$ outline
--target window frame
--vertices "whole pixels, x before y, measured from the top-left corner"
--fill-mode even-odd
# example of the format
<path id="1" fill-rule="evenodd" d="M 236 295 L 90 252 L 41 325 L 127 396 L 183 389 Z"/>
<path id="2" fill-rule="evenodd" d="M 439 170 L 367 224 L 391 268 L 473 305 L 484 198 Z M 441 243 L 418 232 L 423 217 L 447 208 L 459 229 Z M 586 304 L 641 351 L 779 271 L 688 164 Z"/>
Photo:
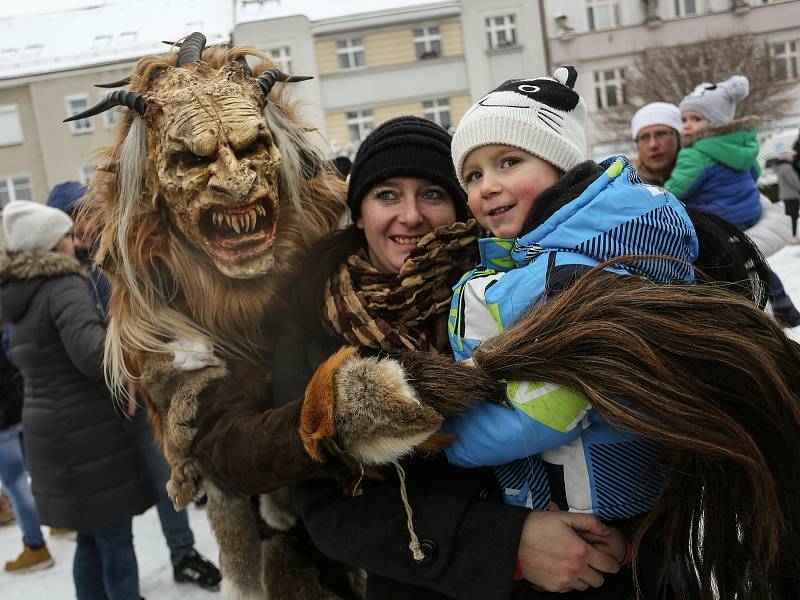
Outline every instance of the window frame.
<path id="1" fill-rule="evenodd" d="M 412 28 L 412 32 L 414 45 L 415 54 L 418 61 L 439 58 L 443 56 L 443 43 L 441 31 L 441 27 L 438 24 L 434 25 L 423 25 Z M 431 33 L 430 29 L 436 29 L 436 33 Z M 434 44 L 438 45 L 438 49 L 434 49 Z"/>
<path id="2" fill-rule="evenodd" d="M 89 94 L 84 93 L 78 94 L 71 94 L 64 97 L 67 118 L 92 106 L 89 99 Z M 94 132 L 94 122 L 93 117 L 87 117 L 85 118 L 70 122 L 70 130 L 73 135 L 79 135 Z M 76 100 L 82 100 L 87 104 L 84 109 L 73 111 L 70 102 Z M 86 126 L 80 126 L 81 123 L 86 123 Z"/>
<path id="3" fill-rule="evenodd" d="M 22 123 L 21 115 L 18 104 L 12 103 L 13 104 L 0 105 L 0 114 L 5 113 L 16 113 L 17 121 L 19 128 L 19 137 L 18 141 L 0 142 L 0 147 L 14 146 L 24 144 L 25 141 L 24 130 Z"/>
<path id="4" fill-rule="evenodd" d="M 337 64 L 340 71 L 348 71 L 366 68 L 367 64 L 365 50 L 362 35 L 350 36 L 343 38 L 337 38 L 335 41 L 337 56 Z M 347 62 L 347 66 L 343 66 L 341 58 L 346 56 Z M 358 54 L 361 58 L 362 64 L 356 64 Z M 340 47 L 340 43 L 345 44 Z"/>
<path id="5" fill-rule="evenodd" d="M 769 48 L 770 58 L 770 79 L 775 82 L 786 83 L 797 81 L 800 77 L 800 52 L 798 52 L 798 39 L 781 41 L 770 42 Z M 778 61 L 785 61 L 784 69 L 786 77 L 778 79 L 776 74 Z M 777 45 L 783 45 L 787 49 L 779 54 L 775 51 Z"/>
<path id="6" fill-rule="evenodd" d="M 348 135 L 348 141 L 355 144 L 360 143 L 375 128 L 374 119 L 374 113 L 373 109 L 358 109 L 360 110 L 346 111 L 345 113 Z M 358 136 L 354 140 L 353 134 L 353 128 L 357 128 Z"/>
<path id="7" fill-rule="evenodd" d="M 439 97 L 425 100 L 421 102 L 423 114 L 424 118 L 442 127 L 449 131 L 453 126 L 452 110 L 449 101 L 449 97 Z M 443 113 L 447 115 L 448 125 L 444 125 L 442 117 Z M 425 105 L 430 102 L 430 106 Z"/>
<path id="8" fill-rule="evenodd" d="M 698 8 L 698 0 L 674 0 L 674 4 L 675 16 L 678 17 L 694 16 L 699 14 Z M 688 12 L 686 6 L 690 1 L 693 4 L 694 8 L 692 12 Z"/>
<path id="9" fill-rule="evenodd" d="M 612 68 L 597 70 L 593 71 L 593 83 L 595 94 L 596 109 L 600 111 L 619 108 L 626 104 L 625 85 L 625 71 L 624 67 L 612 67 Z M 614 88 L 617 101 L 613 104 L 609 103 L 609 97 L 608 92 L 611 87 Z M 605 74 L 609 72 L 615 73 L 613 79 L 607 79 Z"/>
<path id="10" fill-rule="evenodd" d="M 517 13 L 507 13 L 505 14 L 497 14 L 484 17 L 484 30 L 486 33 L 487 44 L 489 50 L 496 50 L 519 47 L 518 26 Z M 498 33 L 504 32 L 505 41 L 500 43 Z M 497 19 L 504 19 L 502 24 L 496 23 Z M 508 36 L 510 31 L 512 40 L 509 43 Z"/>
<path id="11" fill-rule="evenodd" d="M 291 45 L 287 44 L 280 44 L 282 45 L 272 46 L 265 50 L 270 59 L 277 63 L 281 69 L 290 74 L 294 72 L 293 67 L 293 54 Z M 275 56 L 276 51 L 279 56 Z"/>
<path id="12" fill-rule="evenodd" d="M 587 25 L 588 31 L 602 31 L 615 28 L 620 27 L 622 23 L 621 4 L 620 0 L 586 0 L 585 3 L 587 19 Z M 605 7 L 608 11 L 609 24 L 605 26 L 597 26 L 597 10 Z"/>
<path id="13" fill-rule="evenodd" d="M 0 175 L 0 184 L 5 185 L 8 195 L 8 201 L 4 202 L 0 198 L 0 210 L 10 202 L 18 200 L 33 200 L 33 180 L 29 173 L 19 173 L 12 175 Z M 26 179 L 29 192 L 29 198 L 17 198 L 17 191 L 14 185 L 14 179 Z"/>

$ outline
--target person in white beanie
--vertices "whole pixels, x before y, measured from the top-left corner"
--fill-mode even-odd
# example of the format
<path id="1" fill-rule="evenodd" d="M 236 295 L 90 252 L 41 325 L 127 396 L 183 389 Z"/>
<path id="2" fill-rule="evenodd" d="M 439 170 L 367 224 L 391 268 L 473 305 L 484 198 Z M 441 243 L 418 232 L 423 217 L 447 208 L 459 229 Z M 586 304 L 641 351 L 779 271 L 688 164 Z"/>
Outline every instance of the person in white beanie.
<path id="1" fill-rule="evenodd" d="M 756 159 L 759 151 L 757 135 L 757 117 L 734 119 L 736 104 L 748 95 L 749 85 L 745 77 L 737 75 L 717 84 L 701 84 L 679 104 L 683 126 L 682 147 L 669 180 L 664 186 L 689 206 L 699 208 L 720 216 L 741 229 L 747 229 L 759 220 L 762 210 L 756 183 L 760 170 Z"/>
<path id="2" fill-rule="evenodd" d="M 72 235 L 73 220 L 61 210 L 30 201 L 14 201 L 5 206 L 1 215 L 8 250 L 0 256 L 0 303 L 4 324 L 8 326 L 10 357 L 22 375 L 25 389 L 22 422 L 31 487 L 41 523 L 54 528 L 76 530 L 77 540 L 72 569 L 76 599 L 83 600 L 98 598 L 139 599 L 138 568 L 132 540 L 132 515 L 144 513 L 153 503 L 156 494 L 131 430 L 116 414 L 104 381 L 103 363 L 105 333 L 104 320 L 91 297 L 86 270 L 75 257 Z M 46 547 L 37 549 L 26 542 L 24 553 L 8 570 L 20 570 L 33 563 L 47 564 Z"/>
<path id="3" fill-rule="evenodd" d="M 680 133 L 682 128 L 681 117 L 678 107 L 672 104 L 663 102 L 653 102 L 642 107 L 635 113 L 631 122 L 631 128 L 632 138 L 636 146 L 638 157 L 633 163 L 639 174 L 646 183 L 663 186 L 673 170 L 680 145 Z"/>
<path id="4" fill-rule="evenodd" d="M 10 252 L 44 252 L 54 250 L 57 246 L 59 251 L 74 257 L 74 248 L 71 235 L 73 227 L 73 220 L 62 211 L 33 201 L 15 201 L 8 204 L 3 210 L 2 214 L 3 226 L 7 247 Z"/>

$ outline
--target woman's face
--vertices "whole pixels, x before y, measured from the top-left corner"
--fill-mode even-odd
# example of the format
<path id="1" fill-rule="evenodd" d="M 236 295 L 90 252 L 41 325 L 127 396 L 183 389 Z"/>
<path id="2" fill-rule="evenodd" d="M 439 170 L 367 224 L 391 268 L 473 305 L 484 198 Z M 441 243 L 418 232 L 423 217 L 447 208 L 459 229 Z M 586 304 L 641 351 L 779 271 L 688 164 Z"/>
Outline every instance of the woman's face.
<path id="1" fill-rule="evenodd" d="M 453 200 L 443 187 L 424 179 L 409 177 L 398 177 L 378 183 L 366 194 L 361 205 L 361 216 L 356 223 L 357 227 L 364 230 L 371 264 L 382 272 L 397 273 L 422 236 L 430 232 L 437 227 L 453 225 L 456 218 Z"/>
<path id="2" fill-rule="evenodd" d="M 62 253 L 75 258 L 75 248 L 72 231 L 60 239 L 58 243 L 54 246 L 53 250 Z"/>

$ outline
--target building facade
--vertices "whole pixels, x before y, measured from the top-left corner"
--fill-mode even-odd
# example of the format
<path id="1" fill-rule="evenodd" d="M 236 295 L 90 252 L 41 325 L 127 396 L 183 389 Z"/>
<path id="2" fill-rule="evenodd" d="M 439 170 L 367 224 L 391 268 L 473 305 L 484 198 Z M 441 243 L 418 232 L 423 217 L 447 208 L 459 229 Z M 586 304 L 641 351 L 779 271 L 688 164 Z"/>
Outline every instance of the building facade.
<path id="1" fill-rule="evenodd" d="M 625 78 L 634 67 L 637 56 L 648 49 L 676 47 L 699 42 L 709 38 L 745 34 L 766 42 L 769 48 L 771 76 L 775 86 L 787 86 L 795 101 L 789 115 L 773 124 L 773 128 L 800 126 L 800 79 L 798 51 L 800 44 L 800 0 L 670 0 L 665 2 L 618 0 L 544 0 L 544 11 L 551 64 L 572 64 L 582 73 L 575 87 L 586 100 L 593 125 L 590 129 L 589 141 L 594 159 L 616 152 L 635 152 L 627 131 L 608 132 L 597 126 L 604 112 L 618 109 L 622 104 L 636 101 L 626 97 Z"/>

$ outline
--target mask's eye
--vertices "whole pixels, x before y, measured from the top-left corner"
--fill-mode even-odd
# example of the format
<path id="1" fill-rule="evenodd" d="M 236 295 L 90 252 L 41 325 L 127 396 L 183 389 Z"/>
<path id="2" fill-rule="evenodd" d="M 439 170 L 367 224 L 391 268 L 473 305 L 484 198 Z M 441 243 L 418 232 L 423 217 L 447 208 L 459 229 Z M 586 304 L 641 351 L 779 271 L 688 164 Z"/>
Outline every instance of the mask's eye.
<path id="1" fill-rule="evenodd" d="M 257 138 L 247 146 L 236 151 L 236 155 L 239 159 L 261 153 L 262 154 L 266 154 L 267 148 L 265 141 L 261 138 Z"/>
<path id="2" fill-rule="evenodd" d="M 211 157 L 197 155 L 189 151 L 182 151 L 172 155 L 171 160 L 172 166 L 180 166 L 187 169 L 191 169 L 209 165 L 212 161 Z"/>

